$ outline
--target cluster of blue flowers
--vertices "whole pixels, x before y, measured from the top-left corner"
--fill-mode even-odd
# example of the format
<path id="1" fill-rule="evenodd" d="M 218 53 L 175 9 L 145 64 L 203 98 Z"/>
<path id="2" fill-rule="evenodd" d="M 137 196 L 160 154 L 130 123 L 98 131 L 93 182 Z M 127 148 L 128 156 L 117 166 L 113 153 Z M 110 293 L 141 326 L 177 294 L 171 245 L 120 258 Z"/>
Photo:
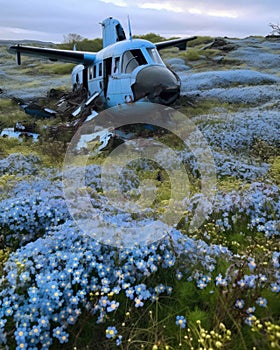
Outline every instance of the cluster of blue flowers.
<path id="1" fill-rule="evenodd" d="M 280 133 L 279 111 L 260 111 L 259 109 L 255 109 L 245 114 L 243 113 L 235 113 L 224 115 L 211 116 L 202 118 L 201 117 L 197 125 L 207 139 L 209 143 L 213 148 L 228 152 L 232 154 L 249 153 L 256 141 L 261 140 L 276 147 L 279 147 Z"/>
<path id="2" fill-rule="evenodd" d="M 254 182 L 249 185 L 244 185 L 238 190 L 232 190 L 228 192 L 221 191 L 217 191 L 216 195 L 210 200 L 201 194 L 197 194 L 186 200 L 186 205 L 189 215 L 185 220 L 189 221 L 189 216 L 194 213 L 198 205 L 198 203 L 205 213 L 205 221 L 209 220 L 217 226 L 222 231 L 233 232 L 235 226 L 241 220 L 246 223 L 247 229 L 253 232 L 261 232 L 266 237 L 278 236 L 280 232 L 279 230 L 280 224 L 280 199 L 279 201 L 280 190 L 278 186 L 259 182 Z"/>
<path id="3" fill-rule="evenodd" d="M 22 344 L 31 344 L 35 347 L 40 345 L 43 349 L 48 349 L 55 337 L 62 343 L 68 340 L 67 326 L 75 323 L 84 308 L 96 315 L 98 324 L 104 322 L 108 314 L 117 310 L 120 304 L 113 297 L 122 292 L 135 303 L 135 307 L 141 307 L 148 301 L 154 301 L 161 293 L 172 293 L 172 288 L 163 284 L 149 285 L 141 282 L 143 276 L 151 276 L 160 268 L 172 269 L 177 264 L 174 254 L 184 255 L 184 263 L 188 267 L 195 263 L 205 268 L 209 267 L 205 261 L 210 261 L 215 265 L 215 257 L 228 252 L 218 246 L 209 246 L 203 242 L 192 240 L 181 235 L 179 231 L 174 231 L 170 237 L 158 244 L 130 249 L 117 250 L 100 244 L 89 236 L 81 233 L 72 221 L 68 221 L 62 225 L 56 227 L 42 238 L 24 246 L 11 255 L 5 267 L 5 278 L 3 276 L 0 295 L 2 302 L 0 316 L 1 333 L 2 341 L 5 342 L 5 325 L 8 318 L 12 316 L 16 327 L 15 337 L 18 347 Z M 117 332 L 113 326 L 106 333 L 106 337 L 115 337 Z M 186 271 L 182 271 L 186 279 Z"/>
<path id="4" fill-rule="evenodd" d="M 235 223 L 242 218 L 242 219 L 247 221 L 249 229 L 253 229 L 263 233 L 266 237 L 270 237 L 274 235 L 279 235 L 280 219 L 280 199 L 279 201 L 280 190 L 278 186 L 258 182 L 254 182 L 248 187 L 244 186 L 244 189 L 238 191 L 234 190 L 228 193 L 220 192 L 215 196 L 213 204 L 213 212 L 216 214 L 221 214 L 219 219 L 216 220 L 216 224 L 224 230 L 232 230 Z"/>
<path id="5" fill-rule="evenodd" d="M 40 167 L 41 161 L 39 157 L 33 154 L 25 155 L 24 155 L 20 153 L 16 153 L 12 154 L 7 157 L 0 160 L 0 176 L 1 176 L 8 173 L 11 174 L 24 176 L 22 175 L 34 175 L 38 173 Z"/>
<path id="6" fill-rule="evenodd" d="M 212 147 L 212 151 L 217 177 L 220 178 L 227 176 L 230 176 L 249 181 L 252 181 L 257 179 L 262 178 L 266 175 L 269 169 L 269 165 L 264 162 L 247 155 L 237 155 L 226 152 L 218 148 Z M 194 154 L 187 150 L 182 151 L 177 151 L 178 158 L 186 164 L 188 165 L 188 167 L 193 175 L 196 176 L 200 171 L 202 169 L 207 169 L 207 163 L 204 168 L 203 168 L 203 164 L 200 162 L 198 166 L 197 160 Z"/>
<path id="7" fill-rule="evenodd" d="M 63 198 L 62 187 L 61 181 L 57 181 L 47 178 L 36 179 L 30 177 L 28 181 L 20 181 L 9 193 L 9 197 L 1 201 L 0 212 L 0 225 L 5 235 L 5 240 L 7 245 L 16 244 L 22 245 L 40 236 L 51 229 L 52 227 L 64 222 L 69 216 L 66 204 Z"/>
<path id="8" fill-rule="evenodd" d="M 275 111 L 261 111 L 258 109 L 254 109 L 246 114 L 242 113 L 222 114 L 201 116 L 194 120 L 211 147 L 216 166 L 217 177 L 230 176 L 252 181 L 264 177 L 269 169 L 269 165 L 256 157 L 251 151 L 260 141 L 271 147 L 279 147 L 280 131 L 279 112 Z M 184 159 L 188 160 L 189 156 L 186 152 Z"/>
<path id="9" fill-rule="evenodd" d="M 56 338 L 61 344 L 68 341 L 67 325 L 75 324 L 84 308 L 96 316 L 96 323 L 103 323 L 110 313 L 117 311 L 119 304 L 115 297 L 122 292 L 137 308 L 141 308 L 148 302 L 153 302 L 160 294 L 172 294 L 172 287 L 164 284 L 145 284 L 142 279 L 157 273 L 159 268 L 170 269 L 178 270 L 178 277 L 201 279 L 206 270 L 210 273 L 214 270 L 217 256 L 229 253 L 226 248 L 207 244 L 202 241 L 196 241 L 182 235 L 179 231 L 173 230 L 169 237 L 151 245 L 119 250 L 98 243 L 91 235 L 80 232 L 68 214 L 61 187 L 60 174 L 49 171 L 49 175 L 44 176 L 40 179 L 30 177 L 19 182 L 1 202 L 0 223 L 6 234 L 7 242 L 17 239 L 22 247 L 11 254 L 5 266 L 5 273 L 2 277 L 0 288 L 1 303 L 0 320 L 0 339 L 3 344 L 7 342 L 6 334 L 7 320 L 12 318 L 16 328 L 14 333 L 17 349 L 34 348 L 48 349 Z M 100 184 L 100 170 L 98 166 L 89 165 L 86 174 L 86 185 L 95 190 L 94 202 L 110 212 L 110 206 L 105 208 L 104 199 L 99 192 Z M 121 334 L 117 336 L 117 330 L 113 326 L 107 328 L 106 337 L 116 339 L 116 343 L 120 344 L 122 340 Z M 193 277 L 190 266 L 196 267 Z M 112 220 L 116 220 L 116 216 L 107 215 Z"/>
<path id="10" fill-rule="evenodd" d="M 214 151 L 213 154 L 217 171 L 217 175 L 219 178 L 227 176 L 232 176 L 240 179 L 249 180 L 254 180 L 259 178 L 263 178 L 267 173 L 269 169 L 269 165 L 266 163 L 257 161 L 252 159 L 252 157 L 238 156 L 231 154 L 230 155 L 223 152 Z"/>

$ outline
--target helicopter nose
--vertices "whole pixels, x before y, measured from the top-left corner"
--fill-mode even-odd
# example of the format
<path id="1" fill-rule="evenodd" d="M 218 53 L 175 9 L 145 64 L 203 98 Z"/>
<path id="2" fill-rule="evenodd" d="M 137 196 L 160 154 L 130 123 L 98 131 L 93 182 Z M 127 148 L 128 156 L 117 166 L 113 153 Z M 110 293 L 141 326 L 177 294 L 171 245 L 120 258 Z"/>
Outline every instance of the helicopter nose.
<path id="1" fill-rule="evenodd" d="M 142 98 L 147 97 L 150 102 L 168 105 L 172 104 L 179 97 L 180 91 L 180 82 L 178 77 L 172 72 L 164 66 L 148 66 L 144 68 L 137 73 L 136 80 L 132 87 L 133 92 L 134 96 L 134 100 L 136 101 Z"/>

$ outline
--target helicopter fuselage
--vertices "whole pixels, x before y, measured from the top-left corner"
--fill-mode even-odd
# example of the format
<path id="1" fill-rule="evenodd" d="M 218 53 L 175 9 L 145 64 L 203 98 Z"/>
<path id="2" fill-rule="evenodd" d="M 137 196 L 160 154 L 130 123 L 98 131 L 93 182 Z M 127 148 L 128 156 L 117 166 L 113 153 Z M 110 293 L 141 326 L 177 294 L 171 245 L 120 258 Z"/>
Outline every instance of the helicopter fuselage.
<path id="1" fill-rule="evenodd" d="M 113 44 L 106 47 L 97 53 L 94 63 L 87 66 L 83 65 L 79 65 L 74 68 L 72 74 L 72 83 L 74 89 L 84 86 L 88 91 L 90 97 L 99 91 L 99 97 L 107 108 L 120 104 L 138 101 L 147 101 L 169 105 L 173 103 L 179 97 L 180 91 L 180 81 L 176 74 L 167 68 L 163 62 L 157 50 L 155 45 L 148 41 L 140 39 L 135 39 L 131 40 L 125 40 Z"/>

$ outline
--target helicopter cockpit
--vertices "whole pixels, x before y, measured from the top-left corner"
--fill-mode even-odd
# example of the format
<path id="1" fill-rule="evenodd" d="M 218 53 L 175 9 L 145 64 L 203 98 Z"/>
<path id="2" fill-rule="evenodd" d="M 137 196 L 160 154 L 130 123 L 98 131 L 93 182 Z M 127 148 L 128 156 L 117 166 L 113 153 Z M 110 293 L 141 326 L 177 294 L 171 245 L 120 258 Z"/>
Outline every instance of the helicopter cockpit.
<path id="1" fill-rule="evenodd" d="M 163 63 L 156 49 L 154 48 L 146 48 L 146 54 L 144 54 L 145 52 L 140 49 L 136 48 L 137 49 L 131 49 L 124 52 L 122 58 L 122 67 L 121 71 L 124 73 L 132 73 L 134 69 L 140 66 L 148 64 L 158 64 L 163 65 Z"/>

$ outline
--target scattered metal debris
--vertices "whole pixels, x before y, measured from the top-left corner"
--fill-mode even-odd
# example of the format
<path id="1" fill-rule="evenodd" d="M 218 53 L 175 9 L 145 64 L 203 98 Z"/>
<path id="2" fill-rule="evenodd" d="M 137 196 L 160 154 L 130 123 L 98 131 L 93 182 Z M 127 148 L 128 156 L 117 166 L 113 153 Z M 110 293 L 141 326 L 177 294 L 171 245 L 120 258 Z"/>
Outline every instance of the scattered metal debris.
<path id="1" fill-rule="evenodd" d="M 41 118 L 48 118 L 55 117 L 57 114 L 57 112 L 49 108 L 43 108 L 36 104 L 32 103 L 30 104 L 22 106 L 22 105 L 20 106 L 24 109 L 25 113 L 31 116 Z"/>
<path id="2" fill-rule="evenodd" d="M 102 108 L 99 99 L 99 92 L 88 98 L 86 91 L 82 89 L 71 92 L 63 92 L 59 90 L 52 89 L 45 98 L 38 98 L 31 101 L 23 101 L 22 99 L 12 98 L 25 112 L 35 120 L 40 119 L 48 119 L 55 118 L 52 125 L 44 125 L 38 133 L 38 127 L 35 122 L 31 123 L 23 122 L 17 122 L 13 128 L 6 128 L 1 132 L 1 136 L 6 137 L 14 137 L 19 138 L 26 137 L 33 137 L 36 141 L 40 137 L 51 142 L 60 141 L 67 145 L 80 127 L 84 124 L 89 122 L 99 115 L 98 111 Z M 155 133 L 151 125 L 143 125 L 136 127 L 125 127 L 113 130 L 95 127 L 93 131 L 90 127 L 83 131 L 84 134 L 80 135 L 80 139 L 76 147 L 78 153 L 88 153 L 91 146 L 98 151 L 105 150 L 117 143 L 121 143 L 139 136 L 147 137 L 151 133 Z"/>

